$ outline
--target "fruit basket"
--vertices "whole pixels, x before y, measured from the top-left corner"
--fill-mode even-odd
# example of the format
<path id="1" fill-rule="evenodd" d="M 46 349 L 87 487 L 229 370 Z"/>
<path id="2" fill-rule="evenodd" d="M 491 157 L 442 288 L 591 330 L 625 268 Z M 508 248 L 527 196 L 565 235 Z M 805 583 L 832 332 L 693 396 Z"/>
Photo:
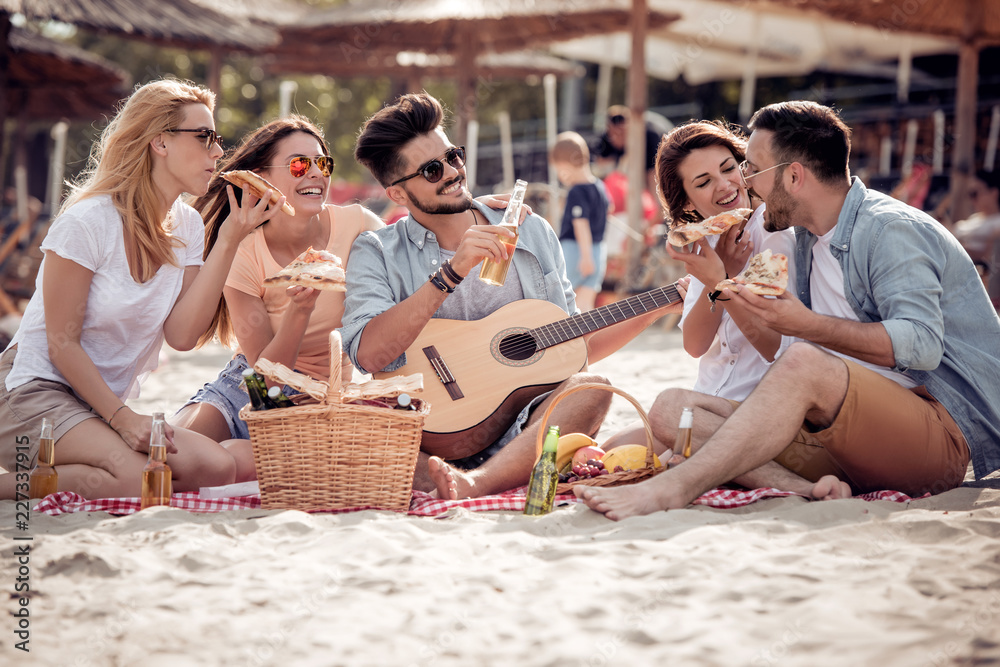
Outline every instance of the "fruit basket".
<path id="1" fill-rule="evenodd" d="M 596 389 L 612 392 L 627 400 L 635 408 L 643 423 L 646 437 L 646 459 L 644 468 L 609 473 L 595 477 L 580 479 L 573 482 L 560 482 L 557 487 L 557 493 L 567 493 L 575 486 L 583 485 L 590 486 L 615 486 L 635 483 L 651 477 L 663 470 L 653 449 L 653 435 L 647 414 L 638 402 L 626 392 L 613 386 L 599 383 L 586 383 L 574 387 L 556 397 L 548 407 L 541 420 L 536 446 L 540 453 L 542 446 L 542 441 L 548 426 L 548 421 L 556 405 L 562 400 L 573 393 L 588 389 Z"/>
<path id="2" fill-rule="evenodd" d="M 247 405 L 239 413 L 247 423 L 261 492 L 261 506 L 266 509 L 335 509 L 366 507 L 405 511 L 409 508 L 413 478 L 425 418 L 431 406 L 423 401 L 417 410 L 400 410 L 371 405 L 345 403 L 341 388 L 341 339 L 338 331 L 331 332 L 331 368 L 329 388 L 320 402 L 255 412 Z"/>

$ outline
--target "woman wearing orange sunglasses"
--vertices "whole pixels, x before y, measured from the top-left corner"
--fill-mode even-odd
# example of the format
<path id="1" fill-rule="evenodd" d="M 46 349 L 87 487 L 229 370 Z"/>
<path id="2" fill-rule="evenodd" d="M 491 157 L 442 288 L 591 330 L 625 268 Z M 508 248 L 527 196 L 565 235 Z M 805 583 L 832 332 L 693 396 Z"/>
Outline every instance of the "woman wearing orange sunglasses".
<path id="1" fill-rule="evenodd" d="M 363 231 L 384 226 L 375 214 L 360 205 L 337 206 L 326 203 L 334 163 L 320 129 L 304 117 L 295 115 L 268 123 L 248 136 L 234 152 L 223 160 L 205 195 L 193 202 L 206 220 L 206 252 L 215 244 L 220 222 L 228 215 L 230 203 L 226 195 L 226 183 L 218 174 L 230 170 L 251 170 L 262 176 L 284 194 L 296 213 L 292 215 L 275 209 L 268 220 L 244 239 L 233 262 L 214 321 L 202 336 L 199 345 L 216 338 L 238 352 L 216 380 L 206 385 L 176 414 L 172 422 L 218 440 L 249 439 L 246 425 L 237 415 L 249 399 L 239 386 L 242 371 L 263 357 L 320 379 L 326 379 L 330 366 L 328 333 L 341 325 L 345 293 L 297 286 L 268 288 L 262 281 L 280 270 L 309 247 L 330 251 L 346 264 L 353 241 Z M 238 456 L 238 480 L 253 479 L 252 460 L 247 442 L 242 456 Z M 350 363 L 345 361 L 344 378 L 350 378 Z"/>

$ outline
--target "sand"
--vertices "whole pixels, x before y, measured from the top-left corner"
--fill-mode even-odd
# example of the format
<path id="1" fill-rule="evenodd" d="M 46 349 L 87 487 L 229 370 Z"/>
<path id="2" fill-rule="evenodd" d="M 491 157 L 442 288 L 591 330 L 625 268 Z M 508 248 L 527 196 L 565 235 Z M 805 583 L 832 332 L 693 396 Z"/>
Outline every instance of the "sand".
<path id="1" fill-rule="evenodd" d="M 163 507 L 124 518 L 100 513 L 31 517 L 29 531 L 15 531 L 15 503 L 0 502 L 0 582 L 13 594 L 18 573 L 15 536 L 30 535 L 30 654 L 13 649 L 17 619 L 4 615 L 0 665 L 662 665 L 893 665 L 1000 664 L 1000 479 L 907 504 L 853 500 L 811 503 L 799 498 L 767 499 L 738 510 L 693 508 L 613 523 L 577 504 L 538 519 L 514 513 L 454 511 L 436 520 L 375 511 L 335 515 L 253 510 L 204 515 Z M 661 388 L 692 385 L 697 366 L 680 348 L 677 331 L 650 330 L 613 357 L 593 367 L 648 406 Z M 148 380 L 137 407 L 170 411 L 225 362 L 225 352 L 217 349 L 188 354 L 168 353 L 168 363 Z M 616 398 L 610 429 L 636 418 L 629 403 Z"/>

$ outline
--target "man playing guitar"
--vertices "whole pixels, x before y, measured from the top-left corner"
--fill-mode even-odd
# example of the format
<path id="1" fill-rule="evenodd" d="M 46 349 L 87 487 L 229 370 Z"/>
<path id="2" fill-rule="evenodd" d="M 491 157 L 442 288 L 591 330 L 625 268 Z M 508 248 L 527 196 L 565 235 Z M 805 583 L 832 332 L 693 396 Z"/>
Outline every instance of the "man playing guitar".
<path id="1" fill-rule="evenodd" d="M 475 404 L 478 393 L 497 392 L 498 375 L 484 368 L 464 372 L 447 364 L 451 348 L 476 335 L 473 324 L 516 302 L 558 306 L 557 318 L 548 313 L 532 322 L 504 321 L 500 328 L 539 324 L 578 313 L 557 238 L 551 226 L 537 215 L 528 215 L 521 224 L 513 261 L 504 286 L 485 285 L 477 277 L 483 258 L 505 259 L 499 213 L 474 201 L 466 187 L 465 150 L 451 144 L 442 127 L 444 112 L 439 102 L 428 94 L 409 94 L 376 113 L 363 125 L 354 155 L 386 189 L 387 197 L 410 211 L 410 215 L 379 231 L 362 233 L 354 244 L 347 267 L 347 294 L 342 331 L 345 348 L 358 369 L 391 376 L 419 360 L 433 370 L 424 376 L 425 384 L 448 383 L 447 400 L 431 400 L 431 413 L 462 414 Z M 413 487 L 453 499 L 493 494 L 526 484 L 536 457 L 535 442 L 541 414 L 555 395 L 581 383 L 608 381 L 583 371 L 589 361 L 602 359 L 621 347 L 660 316 L 681 306 L 674 289 L 671 299 L 659 300 L 623 321 L 581 336 L 582 354 L 562 353 L 573 341 L 516 360 L 503 359 L 493 344 L 492 355 L 506 368 L 529 365 L 539 358 L 564 356 L 563 365 L 568 369 L 560 378 L 526 379 L 520 386 L 502 387 L 503 405 L 472 426 L 452 434 L 425 432 Z M 610 392 L 582 391 L 560 401 L 549 420 L 563 431 L 596 434 L 610 406 Z M 424 341 L 414 345 L 432 319 L 444 318 L 471 326 L 440 335 L 430 346 Z M 490 337 L 473 341 L 491 353 Z"/>

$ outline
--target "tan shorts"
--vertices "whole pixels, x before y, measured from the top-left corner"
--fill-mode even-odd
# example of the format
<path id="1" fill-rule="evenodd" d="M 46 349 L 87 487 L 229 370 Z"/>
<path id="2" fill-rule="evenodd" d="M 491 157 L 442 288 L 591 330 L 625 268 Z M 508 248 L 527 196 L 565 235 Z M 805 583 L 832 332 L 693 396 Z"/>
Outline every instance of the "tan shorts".
<path id="1" fill-rule="evenodd" d="M 880 490 L 898 490 L 913 496 L 943 492 L 963 483 L 970 455 L 964 436 L 948 412 L 921 386 L 909 389 L 853 362 L 845 360 L 849 375 L 849 386 L 842 406 L 833 424 L 819 432 L 803 428 L 793 442 L 775 460 L 783 466 L 812 481 L 826 474 L 833 474 L 850 483 L 856 493 Z"/>
<path id="2" fill-rule="evenodd" d="M 71 429 L 86 419 L 101 418 L 77 397 L 68 386 L 51 380 L 33 380 L 21 385 L 9 392 L 6 388 L 6 378 L 12 369 L 17 347 L 13 346 L 0 356 L 0 465 L 7 471 L 14 471 L 18 446 L 30 441 L 31 466 L 37 458 L 38 443 L 43 416 L 54 420 L 54 438 L 56 442 Z M 58 465 L 58 445 L 55 459 Z"/>

